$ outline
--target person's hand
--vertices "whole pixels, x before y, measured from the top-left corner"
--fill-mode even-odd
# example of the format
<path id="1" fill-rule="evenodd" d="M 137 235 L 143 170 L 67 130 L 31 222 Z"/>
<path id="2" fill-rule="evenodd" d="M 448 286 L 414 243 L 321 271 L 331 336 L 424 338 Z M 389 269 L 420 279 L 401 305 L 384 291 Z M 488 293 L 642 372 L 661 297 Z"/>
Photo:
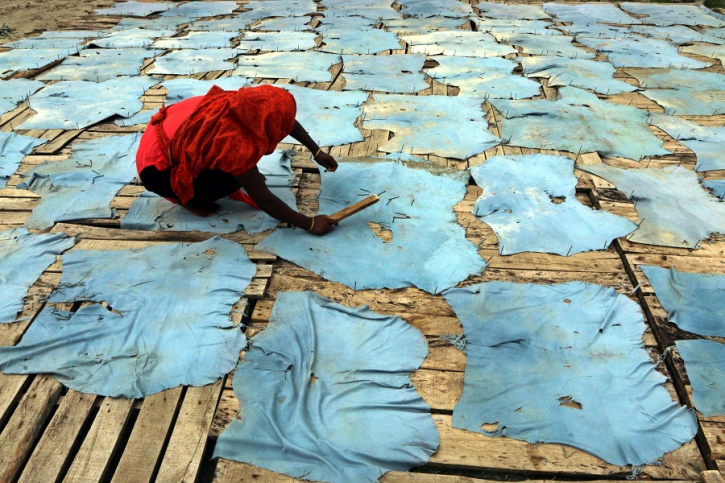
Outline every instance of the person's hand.
<path id="1" fill-rule="evenodd" d="M 317 215 L 311 219 L 311 227 L 307 230 L 311 233 L 315 235 L 320 236 L 324 235 L 332 231 L 334 226 L 338 226 L 338 221 L 335 220 L 326 215 Z"/>
<path id="2" fill-rule="evenodd" d="M 319 153 L 314 159 L 318 164 L 326 169 L 326 170 L 334 172 L 337 169 L 338 165 L 334 157 L 327 153 L 323 152 L 319 152 Z"/>

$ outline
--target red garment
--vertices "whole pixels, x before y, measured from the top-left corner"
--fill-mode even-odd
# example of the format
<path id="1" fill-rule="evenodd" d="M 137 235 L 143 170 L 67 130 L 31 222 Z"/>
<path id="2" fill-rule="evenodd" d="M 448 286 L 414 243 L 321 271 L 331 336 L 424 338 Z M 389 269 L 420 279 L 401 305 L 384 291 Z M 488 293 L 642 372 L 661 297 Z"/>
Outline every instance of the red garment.
<path id="1" fill-rule="evenodd" d="M 193 180 L 203 169 L 219 169 L 236 176 L 245 172 L 257 164 L 263 155 L 272 153 L 280 141 L 293 130 L 296 111 L 295 99 L 288 91 L 268 85 L 242 88 L 237 91 L 225 91 L 214 85 L 205 96 L 195 97 L 161 110 L 152 119 L 142 137 L 137 157 L 137 168 L 139 172 L 152 164 L 160 170 L 171 169 L 171 187 L 183 204 L 193 198 Z M 229 197 L 255 205 L 246 193 L 237 192 Z M 163 126 L 163 131 L 158 130 L 159 125 Z"/>

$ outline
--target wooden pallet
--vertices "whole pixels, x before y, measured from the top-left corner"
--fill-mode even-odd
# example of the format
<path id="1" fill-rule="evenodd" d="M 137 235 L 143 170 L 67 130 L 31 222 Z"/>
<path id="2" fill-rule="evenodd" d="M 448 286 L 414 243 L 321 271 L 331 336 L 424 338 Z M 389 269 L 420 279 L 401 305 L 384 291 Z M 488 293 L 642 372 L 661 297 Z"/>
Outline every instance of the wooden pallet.
<path id="1" fill-rule="evenodd" d="M 233 375 L 203 388 L 176 388 L 139 400 L 117 399 L 86 395 L 64 388 L 51 376 L 12 376 L 0 374 L 0 481 L 194 481 L 215 468 L 208 458 L 217 436 L 235 415 L 239 404 L 230 388 Z M 432 409 L 441 437 L 441 448 L 426 467 L 413 473 L 390 472 L 381 481 L 437 483 L 488 481 L 478 478 L 491 472 L 539 480 L 563 477 L 594 481 L 598 478 L 624 479 L 632 469 L 613 466 L 579 450 L 559 445 L 533 445 L 505 438 L 490 438 L 451 427 L 451 412 L 462 392 L 465 356 L 439 338 L 442 334 L 462 334 L 462 326 L 444 299 L 413 289 L 353 291 L 254 248 L 265 235 L 238 233 L 221 236 L 242 244 L 258 268 L 258 276 L 232 315 L 239 324 L 248 299 L 255 300 L 247 334 L 250 338 L 265 328 L 278 291 L 311 290 L 350 306 L 366 304 L 378 312 L 402 317 L 427 335 L 431 353 L 411 380 Z M 608 250 L 565 257 L 532 253 L 501 257 L 495 233 L 471 214 L 471 208 L 481 189 L 471 185 L 464 200 L 456 206 L 457 218 L 489 264 L 483 275 L 466 280 L 465 285 L 493 280 L 538 283 L 585 281 L 614 287 L 627 296 L 644 281 L 634 296 L 642 304 L 651 328 L 643 335 L 644 344 L 656 353 L 665 349 L 662 313 L 657 311 L 656 299 L 636 268 L 639 263 L 657 263 L 658 257 L 704 271 L 717 271 L 725 258 L 719 242 L 687 254 L 632 244 L 623 239 Z M 642 475 L 664 481 L 695 481 L 706 467 L 725 466 L 725 420 L 700 418 L 699 448 L 693 441 L 666 456 L 662 465 L 645 467 Z M 147 232 L 120 229 L 119 220 L 85 220 L 79 223 L 57 223 L 52 232 L 64 232 L 81 240 L 74 249 L 123 249 L 175 242 L 199 242 L 214 235 L 209 233 Z M 110 135 L 141 131 L 142 126 L 121 127 L 107 121 L 82 130 L 45 130 L 19 131 L 14 128 L 34 114 L 25 102 L 0 118 L 0 131 L 32 135 L 49 140 L 22 161 L 18 174 L 41 162 L 66 159 L 74 142 Z M 60 281 L 60 265 L 56 262 L 32 286 L 19 323 L 0 325 L 0 345 L 15 345 L 44 304 L 44 299 Z M 578 170 L 577 199 L 584 204 L 636 219 L 634 208 L 607 182 Z M 21 227 L 39 198 L 33 192 L 15 189 L 20 177 L 16 174 L 0 193 L 0 229 Z M 456 169 L 475 166 L 498 154 L 565 154 L 580 163 L 600 161 L 596 155 L 500 146 L 464 161 L 430 155 L 425 157 L 438 164 Z M 300 157 L 292 163 L 298 175 L 295 187 L 301 212 L 316 213 L 320 180 L 315 163 Z M 237 462 L 218 460 L 214 481 L 297 481 L 271 472 Z M 360 129 L 366 139 L 358 143 L 325 149 L 336 157 L 379 155 L 378 148 L 392 136 L 388 131 Z M 651 160 L 652 166 L 679 164 L 694 170 L 693 153 L 653 126 L 652 129 L 675 155 Z M 667 386 L 674 398 L 688 403 L 686 372 L 674 357 L 666 360 L 672 379 Z M 663 109 L 639 93 L 600 97 L 609 101 L 658 112 Z M 345 82 L 340 63 L 332 68 L 332 82 L 294 84 L 322 90 L 341 90 Z M 112 204 L 123 215 L 142 188 L 130 185 L 121 189 Z M 143 95 L 144 110 L 156 109 L 164 102 L 166 90 L 156 85 Z M 458 88 L 429 79 L 430 87 L 416 95 L 457 95 Z M 90 16 L 67 28 L 107 28 L 115 19 Z M 500 134 L 500 115 L 487 103 L 489 125 L 494 133 Z M 725 115 L 694 119 L 702 124 L 725 126 Z M 229 76 L 231 71 L 194 74 L 193 78 L 211 80 Z M 554 99 L 558 92 L 544 80 L 541 98 Z M 291 84 L 291 79 L 259 79 L 257 83 Z M 409 52 L 407 44 L 380 55 L 395 55 Z M 716 483 L 716 473 L 702 473 L 704 483 Z M 615 76 L 636 85 L 636 80 L 621 70 Z M 305 147 L 285 146 L 309 155 Z M 41 71 L 20 74 L 31 79 Z M 143 66 L 146 71 L 154 61 L 150 58 Z M 627 161 L 605 160 L 614 164 Z"/>
<path id="2" fill-rule="evenodd" d="M 721 240 L 703 244 L 703 248 L 695 251 L 679 249 L 666 250 L 662 247 L 648 247 L 641 249 L 642 245 L 622 242 L 624 255 L 631 277 L 640 285 L 639 296 L 647 317 L 662 350 L 673 347 L 676 341 L 697 338 L 707 339 L 725 343 L 725 338 L 707 337 L 682 331 L 669 321 L 666 311 L 662 307 L 647 278 L 641 270 L 640 265 L 655 265 L 667 268 L 671 267 L 679 271 L 689 271 L 703 273 L 725 274 L 725 240 Z M 709 468 L 725 470 L 725 416 L 706 417 L 697 411 L 697 415 L 701 430 L 698 441 Z M 675 349 L 667 352 L 667 362 L 672 374 L 672 378 L 681 398 L 689 407 L 694 407 L 692 400 L 692 391 L 683 361 Z"/>

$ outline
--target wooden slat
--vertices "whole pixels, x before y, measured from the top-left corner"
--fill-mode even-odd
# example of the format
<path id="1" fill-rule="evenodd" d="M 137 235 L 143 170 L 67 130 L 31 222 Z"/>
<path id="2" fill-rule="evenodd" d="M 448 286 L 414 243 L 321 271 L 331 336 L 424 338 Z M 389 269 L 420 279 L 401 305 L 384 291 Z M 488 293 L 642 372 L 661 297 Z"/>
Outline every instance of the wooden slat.
<path id="1" fill-rule="evenodd" d="M 15 405 L 21 398 L 23 393 L 31 383 L 31 377 L 24 375 L 11 375 L 0 373 L 0 427 L 4 426 L 5 422 L 11 417 L 11 412 Z"/>
<path id="2" fill-rule="evenodd" d="M 725 423 L 702 422 L 701 425 L 707 445 L 706 449 L 709 453 L 712 462 L 721 470 L 725 469 Z"/>
<path id="3" fill-rule="evenodd" d="M 161 463 L 162 452 L 172 430 L 172 425 L 182 393 L 182 388 L 178 387 L 145 397 L 140 412 L 113 476 L 112 482 L 152 482 L 154 473 Z"/>
<path id="4" fill-rule="evenodd" d="M 111 468 L 111 460 L 119 449 L 120 437 L 130 419 L 134 401 L 131 399 L 106 397 L 102 402 L 97 414 L 90 428 L 63 481 L 68 482 L 79 482 L 87 483 L 96 482 L 106 479 Z"/>
<path id="5" fill-rule="evenodd" d="M 433 418 L 439 432 L 441 441 L 438 452 L 433 455 L 429 464 L 445 471 L 456 469 L 467 469 L 481 471 L 516 472 L 526 472 L 540 475 L 582 477 L 611 476 L 623 477 L 629 475 L 632 470 L 628 467 L 620 467 L 606 463 L 592 455 L 580 450 L 560 444 L 544 444 L 534 445 L 504 437 L 500 438 L 492 438 L 479 433 L 453 428 L 451 416 L 443 414 L 434 414 Z M 680 449 L 664 456 L 662 465 L 651 465 L 642 467 L 642 474 L 659 479 L 696 479 L 701 471 L 706 469 L 695 441 L 684 444 Z M 230 404 L 235 405 L 218 412 L 228 417 L 233 416 L 239 410 L 239 402 L 234 398 L 223 398 L 220 404 Z M 230 420 L 218 422 L 215 427 L 222 429 L 228 425 Z"/>
<path id="6" fill-rule="evenodd" d="M 44 425 L 53 408 L 55 402 L 62 392 L 62 386 L 53 376 L 37 376 L 21 400 L 0 436 L 0 482 L 12 482 L 30 454 L 33 446 L 40 436 Z"/>
<path id="7" fill-rule="evenodd" d="M 82 130 L 72 130 L 68 131 L 65 131 L 60 135 L 51 141 L 42 145 L 36 147 L 33 152 L 36 154 L 54 154 L 58 152 L 83 132 Z"/>
<path id="8" fill-rule="evenodd" d="M 223 385 L 223 381 L 221 379 L 215 383 L 201 387 L 191 387 L 187 389 L 182 406 L 163 459 L 156 481 L 160 482 L 178 483 L 185 482 L 194 483 L 198 477 L 203 454 L 207 443 L 207 438 Z"/>
<path id="9" fill-rule="evenodd" d="M 725 477 L 717 470 L 709 470 L 701 473 L 700 478 L 700 483 L 725 483 Z"/>
<path id="10" fill-rule="evenodd" d="M 84 394 L 70 389 L 67 394 L 63 397 L 57 410 L 39 441 L 22 473 L 19 482 L 50 482 L 59 481 L 71 461 L 73 447 L 82 440 L 82 429 L 91 412 L 96 399 L 95 395 Z"/>
<path id="11" fill-rule="evenodd" d="M 90 240 L 116 240 L 162 242 L 199 242 L 204 241 L 216 235 L 211 233 L 191 232 L 154 232 L 139 230 L 113 229 L 85 225 L 62 223 L 56 223 L 50 233 L 65 233 L 68 235 Z M 258 234 L 250 235 L 243 232 L 233 234 L 223 235 L 223 237 L 244 244 L 257 243 L 266 237 Z"/>
<path id="12" fill-rule="evenodd" d="M 300 480 L 282 475 L 265 469 L 246 464 L 219 458 L 213 481 L 215 483 L 232 483 L 252 481 L 256 483 L 295 483 L 309 480 Z M 382 483 L 493 483 L 500 480 L 490 480 L 465 476 L 430 473 L 406 472 L 393 472 L 385 473 L 379 480 Z M 569 483 L 611 483 L 613 480 L 587 480 L 581 481 L 569 480 Z M 679 480 L 657 480 L 661 483 L 695 483 L 695 481 Z M 527 479 L 525 483 L 546 483 L 551 480 L 541 480 Z M 706 481 L 702 480 L 701 483 L 724 483 L 713 478 Z"/>
<path id="13" fill-rule="evenodd" d="M 630 467 L 618 467 L 604 463 L 596 457 L 575 449 L 555 444 L 544 444 L 533 446 L 527 443 L 506 438 L 490 438 L 482 434 L 453 428 L 450 416 L 437 414 L 434 418 L 441 438 L 440 450 L 431 458 L 431 464 L 437 466 L 484 470 L 540 472 L 574 476 L 595 475 L 628 476 L 631 472 Z M 661 465 L 652 465 L 642 468 L 642 474 L 655 478 L 676 479 L 695 479 L 705 468 L 699 450 L 693 441 L 682 446 L 679 450 L 665 455 Z"/>

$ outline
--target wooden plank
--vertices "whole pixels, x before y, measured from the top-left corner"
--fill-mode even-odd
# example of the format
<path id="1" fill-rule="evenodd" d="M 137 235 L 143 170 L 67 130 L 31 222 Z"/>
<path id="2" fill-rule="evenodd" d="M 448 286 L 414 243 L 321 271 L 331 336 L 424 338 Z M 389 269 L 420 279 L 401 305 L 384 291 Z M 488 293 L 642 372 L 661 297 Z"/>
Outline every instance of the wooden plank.
<path id="1" fill-rule="evenodd" d="M 33 379 L 26 375 L 12 375 L 0 373 L 0 427 L 3 427 L 11 415 L 12 410 L 20 399 L 30 384 Z"/>
<path id="2" fill-rule="evenodd" d="M 56 223 L 50 233 L 65 233 L 70 236 L 78 237 L 83 239 L 108 240 L 145 241 L 166 242 L 201 242 L 218 235 L 212 233 L 192 232 L 155 232 L 139 230 L 113 229 L 84 225 L 64 223 Z M 224 235 L 222 237 L 241 243 L 257 243 L 266 237 L 260 234 L 250 235 L 244 232 L 240 232 L 232 234 Z"/>
<path id="3" fill-rule="evenodd" d="M 13 481 L 28 458 L 35 443 L 40 436 L 43 427 L 53 408 L 55 402 L 61 394 L 63 386 L 53 377 L 42 375 L 36 377 L 19 403 L 0 436 L 0 482 L 8 482 Z"/>
<path id="4" fill-rule="evenodd" d="M 269 289 L 269 298 L 275 298 L 277 291 L 296 291 L 311 290 L 331 299 L 352 306 L 367 304 L 373 310 L 381 313 L 402 316 L 411 323 L 416 323 L 414 319 L 409 319 L 405 314 L 414 314 L 450 317 L 456 316 L 443 298 L 429 294 L 413 288 L 405 288 L 394 291 L 384 290 L 375 290 L 355 291 L 341 284 L 327 281 L 318 275 L 286 261 L 281 261 L 274 266 Z M 482 277 L 473 277 L 467 281 L 473 283 L 497 280 L 536 283 L 558 283 L 577 280 L 614 286 L 619 292 L 628 293 L 633 289 L 624 270 L 609 273 L 587 272 L 575 272 L 564 269 L 548 271 L 543 269 L 531 270 L 502 269 L 490 268 L 483 272 Z"/>
<path id="5" fill-rule="evenodd" d="M 63 481 L 68 482 L 82 482 L 86 483 L 97 482 L 109 477 L 110 465 L 112 459 L 120 448 L 121 435 L 129 422 L 132 412 L 134 399 L 105 397 L 102 402 L 97 414 L 76 455 Z"/>
<path id="6" fill-rule="evenodd" d="M 595 475 L 625 476 L 631 473 L 630 467 L 619 467 L 605 463 L 597 458 L 582 451 L 556 444 L 544 444 L 533 446 L 527 443 L 506 438 L 490 438 L 482 434 L 453 428 L 450 416 L 437 414 L 434 418 L 441 438 L 441 444 L 438 451 L 431 459 L 431 464 L 435 466 L 450 466 L 459 468 L 487 470 L 541 472 L 574 476 Z M 699 450 L 693 441 L 684 445 L 678 450 L 664 456 L 662 465 L 653 465 L 642 467 L 642 474 L 655 478 L 680 479 L 696 479 L 705 468 Z"/>
<path id="7" fill-rule="evenodd" d="M 82 429 L 91 412 L 97 397 L 94 395 L 84 394 L 70 389 L 67 394 L 63 397 L 57 410 L 39 441 L 22 473 L 19 482 L 23 483 L 60 481 L 63 474 L 71 462 L 73 448 L 83 439 Z"/>
<path id="8" fill-rule="evenodd" d="M 158 482 L 180 483 L 185 482 L 193 483 L 197 479 L 213 418 L 223 386 L 223 379 L 216 382 L 202 387 L 189 387 L 186 393 L 156 480 Z"/>
<path id="9" fill-rule="evenodd" d="M 526 472 L 540 475 L 582 477 L 605 476 L 614 476 L 623 477 L 631 474 L 631 468 L 608 464 L 596 457 L 578 449 L 560 444 L 546 444 L 532 445 L 528 443 L 504 437 L 500 438 L 492 438 L 482 434 L 458 429 L 452 427 L 452 416 L 444 414 L 434 414 L 433 418 L 439 432 L 441 441 L 438 452 L 433 455 L 429 464 L 445 471 L 463 469 L 480 471 L 515 472 Z M 706 469 L 696 444 L 692 441 L 675 451 L 664 456 L 661 465 L 651 465 L 642 467 L 642 474 L 656 479 L 687 479 L 692 480 L 699 477 L 699 473 Z M 236 398 L 223 398 L 220 404 L 234 404 L 218 414 L 235 415 L 239 408 L 239 404 Z M 218 421 L 217 428 L 225 428 L 230 420 Z"/>
<path id="10" fill-rule="evenodd" d="M 706 451 L 709 451 L 709 456 L 718 469 L 722 470 L 725 469 L 725 423 L 705 422 L 701 422 L 701 425 L 704 437 L 707 443 Z"/>
<path id="11" fill-rule="evenodd" d="M 230 483 L 254 481 L 256 483 L 295 483 L 309 480 L 300 480 L 282 475 L 265 469 L 246 464 L 219 458 L 213 481 L 215 483 Z M 430 473 L 406 472 L 398 472 L 392 471 L 379 478 L 381 483 L 495 483 L 501 480 L 490 480 L 465 476 Z M 569 480 L 569 483 L 611 483 L 613 480 L 585 480 L 581 481 Z M 681 480 L 658 480 L 659 483 L 695 483 L 695 481 Z M 526 483 L 550 483 L 550 480 L 525 479 Z M 709 480 L 701 480 L 702 483 L 724 483 L 709 476 Z"/>
<path id="12" fill-rule="evenodd" d="M 81 239 L 73 249 L 78 250 L 113 250 L 136 249 L 157 245 L 163 243 L 173 243 L 170 241 L 157 242 L 149 240 L 116 240 L 94 239 Z M 276 256 L 271 254 L 253 249 L 251 244 L 242 244 L 251 260 L 255 262 L 272 262 L 277 260 Z"/>
<path id="13" fill-rule="evenodd" d="M 709 470 L 707 471 L 703 471 L 700 476 L 700 483 L 725 483 L 725 477 L 717 470 Z"/>
<path id="14" fill-rule="evenodd" d="M 83 132 L 83 130 L 71 130 L 69 131 L 65 131 L 53 140 L 42 145 L 36 147 L 33 152 L 36 154 L 54 154 L 58 152 Z"/>
<path id="15" fill-rule="evenodd" d="M 145 397 L 140 412 L 113 476 L 112 482 L 152 482 L 154 473 L 160 465 L 164 447 L 170 436 L 176 412 L 182 393 L 182 387 L 178 387 Z"/>

